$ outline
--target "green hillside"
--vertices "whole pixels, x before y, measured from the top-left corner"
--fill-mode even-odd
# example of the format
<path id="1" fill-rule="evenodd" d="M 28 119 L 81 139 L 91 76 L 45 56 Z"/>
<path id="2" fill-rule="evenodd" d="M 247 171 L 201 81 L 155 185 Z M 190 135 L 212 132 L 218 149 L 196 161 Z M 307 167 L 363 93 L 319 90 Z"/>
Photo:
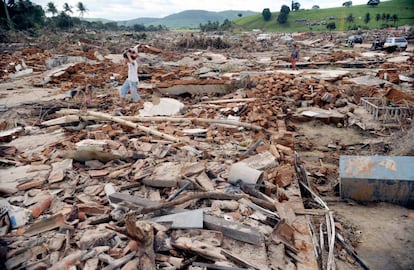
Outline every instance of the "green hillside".
<path id="1" fill-rule="evenodd" d="M 171 29 L 182 28 L 198 28 L 200 24 L 205 24 L 209 21 L 223 23 L 224 19 L 233 20 L 239 18 L 238 14 L 242 14 L 242 16 L 249 16 L 253 14 L 257 14 L 257 12 L 248 11 L 244 11 L 230 10 L 219 12 L 214 12 L 202 10 L 187 10 L 178 13 L 167 16 L 163 18 L 139 18 L 131 20 L 118 22 L 118 25 L 122 25 L 131 26 L 135 24 L 142 24 L 146 26 L 152 25 L 156 26 L 159 25 L 163 25 Z"/>
<path id="2" fill-rule="evenodd" d="M 350 7 L 343 7 L 312 10 L 300 10 L 289 13 L 287 22 L 282 25 L 277 22 L 278 12 L 272 12 L 272 17 L 270 21 L 264 21 L 262 15 L 253 15 L 235 20 L 235 23 L 245 29 L 260 29 L 271 32 L 302 32 L 311 30 L 314 31 L 326 31 L 326 23 L 334 22 L 336 26 L 336 30 L 342 31 L 349 30 L 354 27 L 368 28 L 371 29 L 384 27 L 383 24 L 386 24 L 394 26 L 394 22 L 390 20 L 387 22 L 382 20 L 376 21 L 376 14 L 390 14 L 392 17 L 395 13 L 398 17 L 397 26 L 408 25 L 414 26 L 414 0 L 393 0 L 391 1 L 381 2 L 378 6 L 372 7 L 365 5 L 358 5 Z M 368 24 L 363 23 L 366 13 L 369 13 L 371 19 Z M 345 19 L 351 14 L 354 18 L 354 22 L 350 23 Z M 312 24 L 309 27 L 308 23 Z"/>

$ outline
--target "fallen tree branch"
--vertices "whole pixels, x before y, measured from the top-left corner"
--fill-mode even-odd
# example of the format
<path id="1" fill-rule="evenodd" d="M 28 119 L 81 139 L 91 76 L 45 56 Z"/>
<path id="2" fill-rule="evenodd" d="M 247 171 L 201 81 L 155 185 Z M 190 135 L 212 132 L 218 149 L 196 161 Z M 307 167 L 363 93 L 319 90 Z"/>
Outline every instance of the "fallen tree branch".
<path id="1" fill-rule="evenodd" d="M 183 122 L 197 122 L 213 124 L 221 124 L 225 125 L 236 126 L 259 131 L 263 131 L 269 133 L 275 133 L 272 131 L 267 130 L 260 126 L 248 123 L 231 120 L 219 119 L 195 118 L 173 117 L 151 117 L 129 116 L 115 117 L 107 114 L 109 117 L 122 120 L 132 124 L 132 126 L 129 124 L 127 125 L 135 128 L 136 124 L 131 121 L 140 122 L 178 122 L 176 123 Z M 74 109 L 63 109 L 55 113 L 64 115 L 79 114 L 81 111 Z M 89 113 L 89 111 L 86 113 L 91 117 L 95 115 Z M 93 118 L 88 118 L 88 120 L 92 120 Z M 70 119 L 74 119 L 73 115 Z M 101 118 L 98 116 L 94 116 L 97 118 Z M 109 120 L 115 121 L 112 119 L 106 119 Z"/>
<path id="2" fill-rule="evenodd" d="M 200 103 L 207 104 L 214 104 L 227 103 L 244 102 L 253 102 L 257 100 L 257 98 L 240 98 L 236 99 L 230 99 L 212 100 L 203 101 Z"/>
<path id="3" fill-rule="evenodd" d="M 231 120 L 219 119 L 197 118 L 162 117 L 148 117 L 130 116 L 126 116 L 121 118 L 129 120 L 131 121 L 144 122 L 163 122 L 167 121 L 172 122 L 195 122 L 220 124 L 233 126 L 237 126 L 255 130 L 268 132 L 269 133 L 274 133 L 272 132 L 264 129 L 263 127 L 256 125 L 248 123 Z"/>
<path id="4" fill-rule="evenodd" d="M 169 140 L 176 142 L 180 142 L 180 139 L 171 135 L 163 133 L 158 131 L 126 120 L 119 117 L 113 116 L 112 115 L 100 112 L 92 111 L 87 111 L 82 114 L 88 116 L 92 116 L 101 119 L 116 122 L 122 125 L 128 126 L 134 128 L 135 128 L 153 135 Z M 64 109 L 59 111 L 59 114 L 81 114 L 82 112 L 80 110 L 68 109 Z"/>
<path id="5" fill-rule="evenodd" d="M 157 205 L 145 207 L 141 209 L 140 213 L 144 214 L 156 211 L 165 208 L 169 208 L 174 206 L 179 205 L 191 200 L 200 199 L 205 199 L 228 200 L 238 200 L 242 198 L 249 198 L 249 196 L 245 194 L 228 194 L 221 192 L 211 191 L 213 192 L 198 192 L 186 195 L 182 197 L 175 200 L 169 202 L 161 203 Z"/>
<path id="6" fill-rule="evenodd" d="M 135 257 L 136 252 L 132 252 L 127 255 L 116 260 L 111 261 L 107 266 L 102 269 L 103 270 L 111 270 L 118 269 L 124 265 L 128 262 Z"/>
<path id="7" fill-rule="evenodd" d="M 139 265 L 138 269 L 154 270 L 156 269 L 155 262 L 154 239 L 154 233 L 152 225 L 145 221 L 137 221 L 137 215 L 135 212 L 131 212 L 125 215 L 125 223 L 128 234 L 132 239 L 137 241 L 138 245 L 137 257 L 139 258 Z"/>

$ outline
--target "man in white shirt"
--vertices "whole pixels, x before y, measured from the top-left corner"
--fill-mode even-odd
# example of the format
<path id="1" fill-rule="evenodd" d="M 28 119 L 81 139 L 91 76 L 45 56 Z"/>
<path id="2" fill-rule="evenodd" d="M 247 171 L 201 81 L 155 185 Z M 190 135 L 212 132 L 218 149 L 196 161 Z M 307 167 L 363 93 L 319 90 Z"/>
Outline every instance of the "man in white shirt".
<path id="1" fill-rule="evenodd" d="M 131 91 L 133 101 L 139 103 L 142 107 L 143 101 L 139 95 L 137 90 L 139 81 L 138 78 L 138 64 L 136 59 L 138 55 L 136 48 L 131 48 L 123 54 L 124 60 L 128 67 L 128 77 L 125 81 L 120 90 L 120 105 L 123 106 L 125 105 L 125 98 L 128 92 Z"/>

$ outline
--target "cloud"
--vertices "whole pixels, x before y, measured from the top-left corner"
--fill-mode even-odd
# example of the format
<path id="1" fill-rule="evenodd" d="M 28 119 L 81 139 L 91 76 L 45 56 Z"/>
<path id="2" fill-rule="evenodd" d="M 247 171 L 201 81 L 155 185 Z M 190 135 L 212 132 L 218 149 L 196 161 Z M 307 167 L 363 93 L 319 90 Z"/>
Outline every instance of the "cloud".
<path id="1" fill-rule="evenodd" d="M 282 5 L 292 6 L 290 0 L 277 1 L 271 0 L 138 0 L 90 0 L 86 1 L 72 0 L 33 0 L 32 2 L 40 5 L 45 8 L 48 2 L 54 2 L 58 11 L 62 11 L 64 3 L 67 3 L 73 7 L 73 14 L 78 15 L 79 13 L 76 8 L 77 2 L 82 2 L 88 11 L 83 17 L 92 18 L 102 18 L 114 20 L 126 20 L 144 17 L 151 17 L 160 18 L 186 10 L 196 9 L 201 10 L 215 11 L 234 10 L 248 10 L 260 12 L 265 8 L 269 8 L 273 12 L 279 11 Z M 320 8 L 339 7 L 346 1 L 319 0 L 317 4 Z M 316 2 L 312 0 L 296 0 L 301 4 L 301 8 L 310 9 Z M 353 5 L 366 4 L 368 0 L 353 0 Z"/>

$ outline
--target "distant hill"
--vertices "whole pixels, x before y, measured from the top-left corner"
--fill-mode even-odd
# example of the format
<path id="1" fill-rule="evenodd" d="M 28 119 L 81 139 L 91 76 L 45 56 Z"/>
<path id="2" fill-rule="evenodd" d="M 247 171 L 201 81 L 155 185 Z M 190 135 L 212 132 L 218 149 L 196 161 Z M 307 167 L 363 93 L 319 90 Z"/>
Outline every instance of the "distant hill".
<path id="1" fill-rule="evenodd" d="M 146 26 L 152 25 L 156 26 L 163 25 L 171 29 L 184 28 L 198 28 L 200 24 L 205 24 L 209 21 L 222 23 L 225 19 L 232 20 L 239 18 L 239 14 L 243 16 L 249 16 L 254 15 L 259 13 L 251 11 L 246 11 L 230 10 L 218 12 L 214 12 L 202 10 L 187 10 L 181 12 L 170 15 L 163 18 L 152 18 L 144 17 L 131 20 L 123 21 L 119 21 L 117 25 L 122 25 L 131 26 L 137 24 L 142 24 Z"/>
<path id="2" fill-rule="evenodd" d="M 79 18 L 82 20 L 90 22 L 100 22 L 104 23 L 113 22 L 113 20 L 110 20 L 102 18 Z"/>
<path id="3" fill-rule="evenodd" d="M 375 7 L 371 7 L 367 5 L 357 5 L 349 7 L 343 7 L 319 9 L 292 11 L 288 14 L 288 19 L 286 23 L 282 25 L 276 22 L 279 14 L 279 10 L 271 11 L 272 15 L 271 20 L 266 22 L 261 14 L 243 17 L 234 21 L 236 24 L 245 29 L 259 29 L 270 32 L 295 32 L 318 31 L 327 31 L 326 24 L 334 22 L 336 27 L 335 30 L 344 31 L 356 28 L 365 29 L 384 28 L 388 26 L 398 26 L 407 25 L 414 26 L 414 0 L 392 0 L 390 1 L 381 1 L 379 5 Z M 376 21 L 377 13 L 381 16 L 384 14 L 389 14 L 391 18 L 394 14 L 398 17 L 398 21 L 386 20 L 380 19 Z M 370 19 L 368 23 L 363 22 L 366 14 L 370 14 Z M 346 18 L 351 15 L 355 18 L 353 22 L 347 22 Z"/>

